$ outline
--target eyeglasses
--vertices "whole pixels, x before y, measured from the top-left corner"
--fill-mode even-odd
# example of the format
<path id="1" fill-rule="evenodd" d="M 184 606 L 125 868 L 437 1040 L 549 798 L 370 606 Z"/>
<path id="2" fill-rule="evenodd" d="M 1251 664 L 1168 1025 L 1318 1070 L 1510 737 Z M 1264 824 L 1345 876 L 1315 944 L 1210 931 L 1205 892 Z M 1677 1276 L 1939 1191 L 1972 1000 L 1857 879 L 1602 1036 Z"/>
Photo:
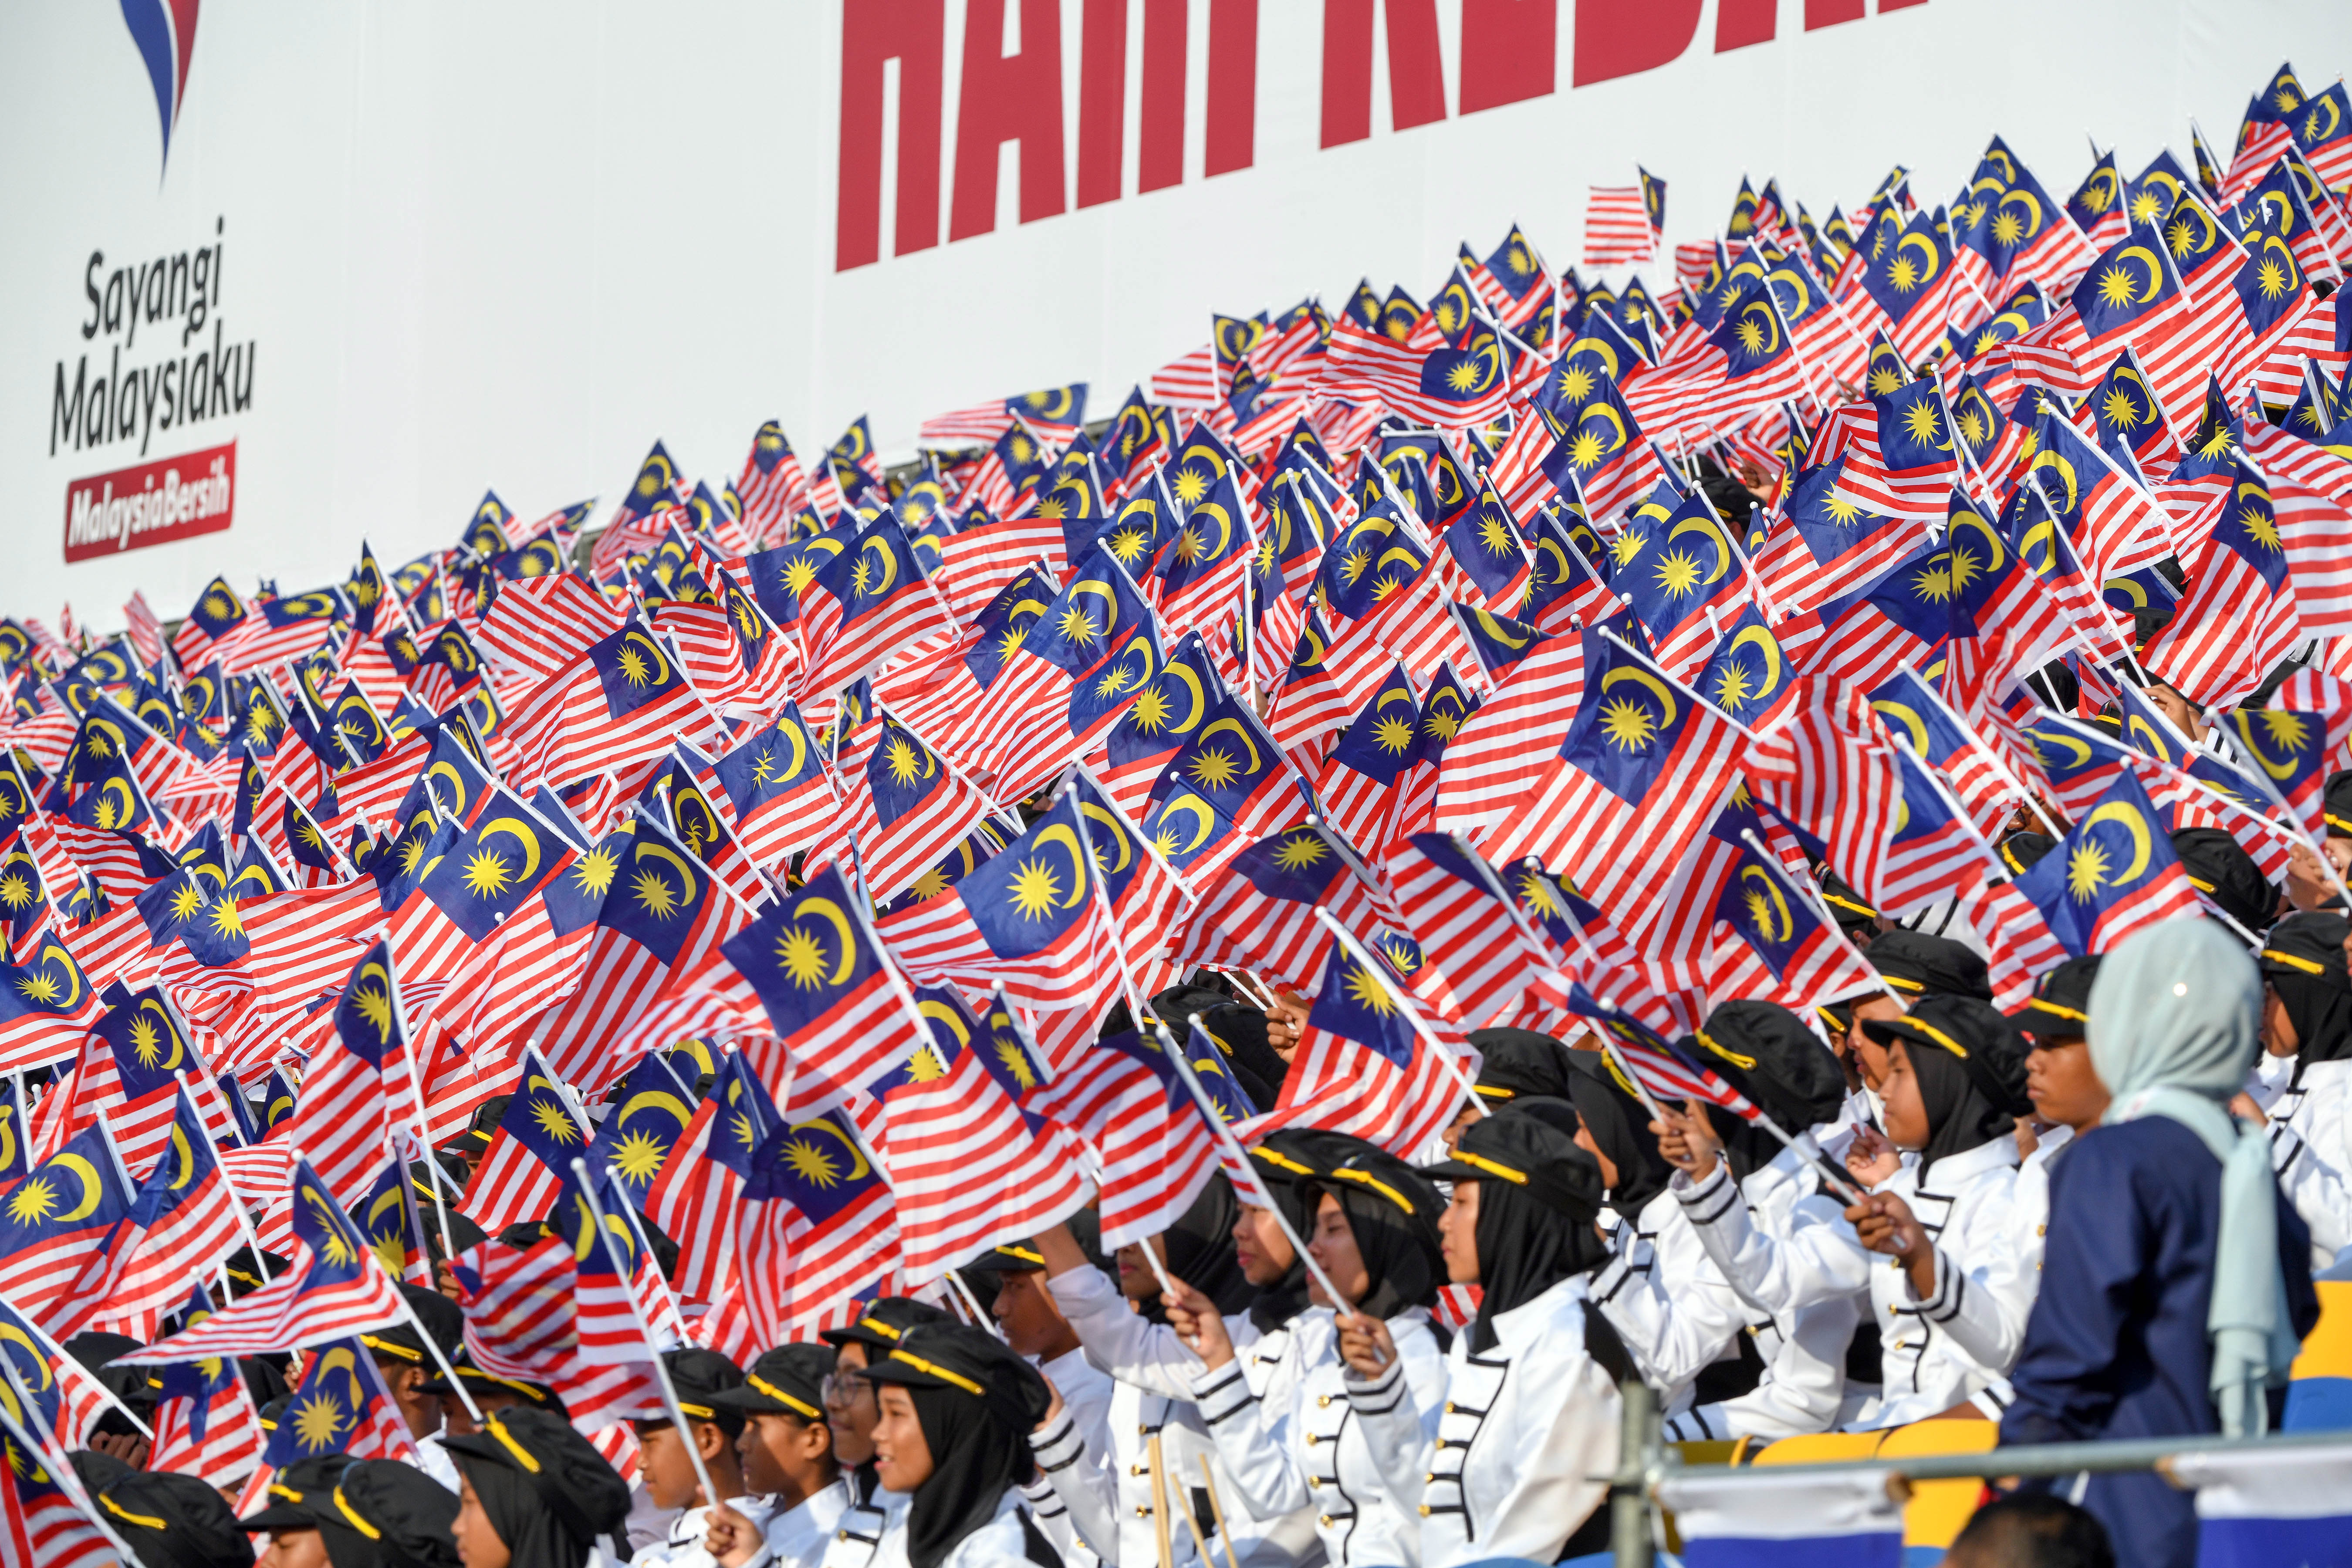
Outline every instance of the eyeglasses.
<path id="1" fill-rule="evenodd" d="M 828 1373 L 820 1384 L 821 1400 L 828 1407 L 847 1407 L 856 1404 L 861 1396 L 871 1397 L 872 1384 L 857 1371 Z"/>

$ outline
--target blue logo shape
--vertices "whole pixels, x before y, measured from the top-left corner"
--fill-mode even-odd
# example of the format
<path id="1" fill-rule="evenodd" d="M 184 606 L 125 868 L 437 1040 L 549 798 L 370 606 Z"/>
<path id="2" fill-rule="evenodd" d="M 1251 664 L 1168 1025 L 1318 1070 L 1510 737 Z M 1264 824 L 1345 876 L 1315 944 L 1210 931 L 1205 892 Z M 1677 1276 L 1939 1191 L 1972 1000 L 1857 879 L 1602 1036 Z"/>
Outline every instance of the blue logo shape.
<path id="1" fill-rule="evenodd" d="M 184 95 L 201 0 L 121 0 L 123 17 L 149 74 L 158 108 L 164 159 L 168 159 L 169 146 Z"/>

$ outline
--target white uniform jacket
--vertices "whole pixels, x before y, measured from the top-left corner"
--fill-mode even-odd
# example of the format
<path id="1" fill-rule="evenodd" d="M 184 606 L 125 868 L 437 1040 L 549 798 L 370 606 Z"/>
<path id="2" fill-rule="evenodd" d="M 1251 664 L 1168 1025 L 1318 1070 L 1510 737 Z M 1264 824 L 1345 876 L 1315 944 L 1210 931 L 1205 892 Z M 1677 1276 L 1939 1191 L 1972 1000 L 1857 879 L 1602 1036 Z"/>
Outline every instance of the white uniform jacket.
<path id="1" fill-rule="evenodd" d="M 859 1507 L 847 1510 L 824 1554 L 822 1568 L 908 1568 L 907 1521 L 909 1499 L 877 1491 L 880 1509 Z M 946 1556 L 940 1568 L 1036 1568 L 1028 1557 L 1021 1494 L 1017 1489 L 1006 1491 L 992 1520 L 958 1542 Z"/>
<path id="2" fill-rule="evenodd" d="M 1609 1238 L 1613 1257 L 1592 1276 L 1586 1295 L 1616 1331 L 1644 1378 L 1670 1411 L 1685 1404 L 1694 1380 L 1734 1345 L 1748 1319 L 1742 1303 L 1707 1258 L 1671 1192 L 1660 1191 L 1630 1220 L 1621 1220 Z"/>
<path id="3" fill-rule="evenodd" d="M 1484 1353 L 1472 1354 L 1466 1329 L 1448 1352 L 1444 1404 L 1415 1419 L 1402 1364 L 1369 1383 L 1347 1373 L 1347 1390 L 1366 1445 L 1396 1502 L 1416 1530 L 1420 1568 L 1444 1568 L 1502 1557 L 1551 1563 L 1605 1494 L 1604 1478 L 1617 1466 L 1621 1399 L 1609 1376 L 1585 1352 L 1586 1282 L 1581 1277 L 1565 1280 L 1492 1321 L 1497 1342 Z"/>
<path id="4" fill-rule="evenodd" d="M 853 1498 L 846 1478 L 838 1479 L 788 1510 L 773 1510 L 773 1499 L 737 1499 L 731 1505 L 738 1512 L 754 1518 L 745 1503 L 759 1503 L 770 1509 L 763 1530 L 763 1544 L 743 1568 L 818 1568 Z"/>
<path id="5" fill-rule="evenodd" d="M 1827 1430 L 1836 1425 L 1850 1394 L 1845 1377 L 1846 1353 L 1862 1312 L 1858 1282 L 1854 1291 L 1780 1309 L 1760 1302 L 1731 1280 L 1705 1242 L 1698 1223 L 1734 1192 L 1727 1166 L 1719 1162 L 1714 1179 L 1696 1189 L 1678 1172 L 1669 1185 L 1706 1256 L 1713 1277 L 1733 1287 L 1746 1311 L 1745 1331 L 1752 1335 L 1765 1371 L 1758 1386 L 1746 1394 L 1675 1415 L 1667 1425 L 1668 1440 L 1723 1440 L 1742 1436 L 1769 1439 Z M 1837 1206 L 1815 1196 L 1822 1178 L 1811 1138 L 1801 1134 L 1797 1150 L 1786 1149 L 1752 1173 L 1735 1189 L 1751 1217 L 1775 1235 L 1785 1235 L 1800 1224 L 1820 1224 L 1824 1210 L 1834 1220 Z M 1669 1276 L 1664 1286 L 1671 1293 L 1685 1289 L 1684 1282 Z"/>
<path id="6" fill-rule="evenodd" d="M 1245 1509 L 1261 1518 L 1310 1509 L 1327 1560 L 1333 1564 L 1411 1564 L 1413 1532 L 1373 1459 L 1348 1394 L 1332 1311 L 1315 1308 L 1293 1321 L 1293 1341 L 1300 1369 L 1288 1404 L 1278 1405 L 1252 1393 L 1237 1363 L 1201 1373 L 1194 1384 L 1199 1407 Z M 1415 1420 L 1441 1401 L 1445 1366 L 1424 1310 L 1417 1308 L 1387 1321 L 1399 1354 L 1403 1385 L 1397 1397 L 1410 1405 Z"/>
<path id="7" fill-rule="evenodd" d="M 716 1561 L 705 1547 L 709 1509 L 698 1506 L 680 1510 L 668 1525 L 665 1540 L 638 1548 L 629 1561 L 633 1568 L 716 1568 Z M 729 1500 L 729 1506 L 764 1534 L 775 1511 L 770 1500 L 758 1496 L 740 1496 Z M 755 1563 L 763 1560 L 755 1554 Z"/>
<path id="8" fill-rule="evenodd" d="M 2280 1187 L 2311 1231 L 2315 1271 L 2327 1267 L 2346 1246 L 2352 1245 L 2352 1058 L 2313 1063 L 2304 1068 L 2300 1082 L 2282 1091 L 2267 1110 L 2273 1166 Z"/>

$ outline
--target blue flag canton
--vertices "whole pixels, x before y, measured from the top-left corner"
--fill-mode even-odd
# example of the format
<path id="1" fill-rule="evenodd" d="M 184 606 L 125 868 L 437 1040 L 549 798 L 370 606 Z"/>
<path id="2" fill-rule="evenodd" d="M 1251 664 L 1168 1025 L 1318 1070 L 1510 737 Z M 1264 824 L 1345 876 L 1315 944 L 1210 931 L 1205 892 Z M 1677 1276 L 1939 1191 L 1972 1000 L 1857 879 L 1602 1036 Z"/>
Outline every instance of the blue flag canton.
<path id="1" fill-rule="evenodd" d="M 1751 603 L 1730 623 L 1696 682 L 1701 694 L 1731 718 L 1745 722 L 1766 710 L 1793 684 L 1797 674 L 1759 609 Z"/>
<path id="2" fill-rule="evenodd" d="M 743 1194 L 748 1199 L 788 1201 L 813 1224 L 823 1226 L 852 1205 L 883 1187 L 884 1182 L 845 1112 L 834 1111 L 776 1128 L 760 1148 Z"/>
<path id="3" fill-rule="evenodd" d="M 1138 834 L 1105 795 L 1085 778 L 1075 780 L 1069 792 L 1076 804 L 1104 900 L 1115 905 L 1143 868 L 1149 858 Z"/>
<path id="4" fill-rule="evenodd" d="M 1085 918 L 1090 900 L 1089 866 L 1075 794 L 1067 794 L 1033 824 L 1024 835 L 956 884 L 956 895 L 962 900 L 974 924 L 993 952 L 1005 959 L 1027 955 L 1047 946 Z"/>
<path id="5" fill-rule="evenodd" d="M 1304 825 L 1287 828 L 1256 841 L 1234 858 L 1230 868 L 1266 896 L 1309 907 L 1321 902 L 1338 880 L 1350 874 L 1339 850 L 1318 826 Z"/>
<path id="6" fill-rule="evenodd" d="M 1918 301 L 1927 297 L 1933 284 L 1951 265 L 1952 255 L 1946 237 L 1937 226 L 1930 213 L 1916 212 L 1883 249 L 1874 251 L 1872 262 L 1862 273 L 1863 284 L 1890 320 L 1901 323 Z"/>
<path id="7" fill-rule="evenodd" d="M 1393 501 L 1383 499 L 1374 501 L 1334 546 L 1326 552 L 1318 576 L 1326 603 L 1337 613 L 1351 620 L 1361 619 L 1419 577 L 1429 564 L 1430 557 L 1404 530 L 1402 515 Z"/>
<path id="8" fill-rule="evenodd" d="M 2279 591 L 2288 574 L 2283 542 L 2266 484 L 2241 461 L 2233 464 L 2231 491 L 2212 529 L 2211 540 L 2234 552 L 2262 577 L 2273 593 Z"/>
<path id="9" fill-rule="evenodd" d="M 885 715 L 881 733 L 866 764 L 866 782 L 880 825 L 887 828 L 916 810 L 939 791 L 951 785 L 942 761 L 919 737 Z"/>
<path id="10" fill-rule="evenodd" d="M 819 583 L 841 605 L 843 625 L 857 622 L 926 576 L 902 529 L 894 517 L 886 515 L 864 528 L 820 574 Z"/>
<path id="11" fill-rule="evenodd" d="M 51 1239 L 107 1230 L 130 1212 L 133 1194 L 125 1187 L 100 1130 L 94 1127 L 71 1140 L 0 1198 L 0 1248 L 10 1254 Z"/>
<path id="12" fill-rule="evenodd" d="M 1664 519 L 1631 521 L 1614 543 L 1618 564 L 1611 584 L 1631 603 L 1654 641 L 1660 641 L 1703 615 L 1706 608 L 1729 595 L 1745 592 L 1746 581 L 1739 556 L 1713 505 L 1702 492 L 1681 498 Z"/>
<path id="13" fill-rule="evenodd" d="M 2325 773 L 2327 762 L 2327 727 L 2324 714 L 2267 708 L 2241 708 L 2230 710 L 2223 718 L 2241 749 L 2245 751 L 2284 796 L 2291 799 Z"/>
<path id="14" fill-rule="evenodd" d="M 1135 627 L 1102 663 L 1098 664 L 1074 686 L 1068 704 L 1067 725 L 1073 733 L 1084 734 L 1135 700 L 1137 693 L 1160 673 L 1161 651 L 1154 626 L 1149 621 Z"/>
<path id="15" fill-rule="evenodd" d="M 2167 255 L 2165 239 L 2152 222 L 2143 222 L 2097 260 L 2075 287 L 2072 299 L 2085 331 L 2095 340 L 2126 328 L 2143 317 L 2162 310 L 2180 296 L 2180 281 Z"/>
<path id="16" fill-rule="evenodd" d="M 1822 926 L 1809 900 L 1791 895 L 1787 881 L 1748 845 L 1738 845 L 1734 868 L 1717 901 L 1716 918 L 1731 925 L 1780 979 L 1799 953 Z"/>
<path id="17" fill-rule="evenodd" d="M 1104 544 L 1097 544 L 1031 630 L 1024 645 L 1033 654 L 1076 678 L 1083 678 L 1125 643 L 1138 626 L 1149 626 L 1152 619 L 1150 606 Z"/>
<path id="18" fill-rule="evenodd" d="M 843 999 L 859 992 L 881 973 L 879 957 L 866 939 L 854 912 L 860 903 L 837 868 L 827 865 L 781 906 L 772 907 L 723 944 L 723 952 L 758 992 L 779 1035 L 790 1037 L 815 1023 Z"/>
<path id="19" fill-rule="evenodd" d="M 1491 603 L 1507 598 L 1518 592 L 1529 570 L 1523 540 L 1507 505 L 1488 483 L 1482 486 L 1468 513 L 1449 526 L 1444 538 L 1454 559 Z"/>
<path id="20" fill-rule="evenodd" d="M 304 1458 L 342 1452 L 373 1416 L 376 1401 L 386 1397 L 371 1352 L 360 1339 L 330 1341 L 312 1349 L 299 1383 L 288 1398 L 260 1462 L 280 1470 Z"/>
<path id="21" fill-rule="evenodd" d="M 1418 714 L 1415 761 L 1435 766 L 1463 725 L 1478 710 L 1479 700 L 1464 687 L 1448 664 L 1441 664 Z"/>
<path id="22" fill-rule="evenodd" d="M 570 847 L 517 798 L 500 789 L 492 796 L 474 828 L 455 839 L 435 863 L 428 863 L 417 885 L 425 897 L 474 942 L 483 942 L 554 874 L 569 864 Z"/>
<path id="23" fill-rule="evenodd" d="M 1334 758 L 1384 786 L 1391 786 L 1415 761 L 1418 703 L 1416 696 L 1402 665 L 1395 666 L 1363 710 L 1353 720 L 1334 749 Z"/>
<path id="24" fill-rule="evenodd" d="M 372 946 L 352 971 L 335 1008 L 334 1026 L 342 1046 L 371 1065 L 382 1069 L 387 1057 L 405 1042 L 389 945 L 381 940 Z"/>
<path id="25" fill-rule="evenodd" d="M 394 1279 L 400 1279 L 406 1267 L 415 1237 L 408 1221 L 407 1191 L 409 1173 L 405 1161 L 389 1161 L 351 1212 L 352 1220 L 385 1270 Z"/>
<path id="26" fill-rule="evenodd" d="M 1174 591 L 1251 548 L 1253 530 L 1249 510 L 1229 468 L 1218 474 L 1202 494 L 1187 502 L 1179 495 L 1184 515 L 1159 551 L 1156 572 L 1164 584 L 1163 593 Z M 1179 468 L 1180 482 L 1190 470 Z"/>
<path id="27" fill-rule="evenodd" d="M 1153 803 L 1141 827 L 1156 851 L 1178 871 L 1183 871 L 1226 843 L 1236 827 L 1210 800 L 1189 788 L 1173 786 Z"/>
<path id="28" fill-rule="evenodd" d="M 1283 752 L 1245 701 L 1229 693 L 1219 698 L 1196 732 L 1169 762 L 1154 789 L 1185 787 L 1202 795 L 1223 813 L 1230 816 L 1283 766 Z"/>
<path id="29" fill-rule="evenodd" d="M 714 766 L 740 822 L 770 801 L 823 774 L 823 758 L 795 704 L 788 702 L 772 721 L 720 757 Z"/>
<path id="30" fill-rule="evenodd" d="M 1094 521 L 1076 542 L 1080 547 L 1066 559 L 1083 561 L 1097 546 L 1101 548 L 1132 577 L 1139 575 L 1157 557 L 1176 529 L 1181 507 L 1170 489 L 1165 474 L 1155 472 L 1107 519 Z M 1066 542 L 1072 531 L 1066 524 Z"/>
<path id="31" fill-rule="evenodd" d="M 599 1126 L 589 1149 L 588 1163 L 592 1170 L 608 1171 L 634 1203 L 640 1205 L 694 1114 L 695 1098 L 659 1053 L 647 1053 L 609 1096 L 614 1109 Z"/>
<path id="32" fill-rule="evenodd" d="M 1138 759 L 1164 754 L 1197 731 L 1225 691 L 1198 631 L 1186 633 L 1156 676 L 1139 692 L 1131 705 L 1108 734 L 1105 743 L 1110 767 L 1115 769 Z"/>
<path id="33" fill-rule="evenodd" d="M 617 721 L 685 687 L 685 680 L 656 637 L 642 624 L 634 624 L 591 645 L 589 659 L 603 692 L 609 716 Z"/>
<path id="34" fill-rule="evenodd" d="M 51 936 L 21 963 L 0 963 L 0 1021 L 41 1015 L 69 1016 L 80 1010 L 90 995 L 90 987 L 83 971 L 61 942 Z"/>
<path id="35" fill-rule="evenodd" d="M 1586 679 L 1582 699 L 1558 755 L 1629 805 L 1643 806 L 1692 720 L 1694 703 L 1651 664 L 1595 631 L 1583 634 Z"/>
<path id="36" fill-rule="evenodd" d="M 1373 1051 L 1402 1070 L 1411 1067 L 1415 1042 L 1415 1033 L 1395 993 L 1402 984 L 1391 974 L 1379 973 L 1334 942 L 1307 1019 L 1309 1027 L 1324 1029 Z"/>
<path id="37" fill-rule="evenodd" d="M 1890 472 L 1937 467 L 1956 460 L 1953 449 L 1953 432 L 1946 417 L 1939 384 L 1932 380 L 1914 382 L 1872 397 L 1883 464 Z"/>
<path id="38" fill-rule="evenodd" d="M 537 1052 L 526 1054 L 520 1081 L 501 1119 L 500 1131 L 520 1142 L 551 1171 L 568 1176 L 571 1160 L 583 1156 L 590 1138 Z"/>
<path id="39" fill-rule="evenodd" d="M 126 1099 L 133 1100 L 175 1085 L 179 1071 L 195 1058 L 162 992 L 151 987 L 130 996 L 121 996 L 100 1018 L 94 1030 L 110 1046 Z"/>
<path id="40" fill-rule="evenodd" d="M 712 878 L 692 854 L 652 822 L 640 821 L 631 840 L 614 863 L 614 883 L 601 900 L 597 918 L 601 926 L 628 937 L 667 966 L 676 962 L 713 894 Z"/>
<path id="41" fill-rule="evenodd" d="M 1941 768 L 1968 749 L 1969 743 L 1926 681 L 1915 669 L 1905 668 L 1867 694 L 1868 699 L 1898 744 L 1929 765 Z"/>

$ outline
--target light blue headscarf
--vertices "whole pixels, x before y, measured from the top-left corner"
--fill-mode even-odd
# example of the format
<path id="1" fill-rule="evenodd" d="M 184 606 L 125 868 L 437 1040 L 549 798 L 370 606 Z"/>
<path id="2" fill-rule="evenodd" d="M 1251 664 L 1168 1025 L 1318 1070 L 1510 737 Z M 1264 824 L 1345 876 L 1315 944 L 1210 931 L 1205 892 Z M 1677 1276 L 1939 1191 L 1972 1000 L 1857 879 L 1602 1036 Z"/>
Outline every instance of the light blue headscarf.
<path id="1" fill-rule="evenodd" d="M 2264 1388 L 2283 1385 L 2297 1349 L 2279 1262 L 2275 1186 L 2266 1138 L 2257 1125 L 2234 1121 L 2225 1110 L 2256 1060 L 2263 984 L 2245 950 L 2211 921 L 2192 917 L 2171 920 L 2133 934 L 2105 956 L 2091 992 L 2087 1038 L 2094 1068 L 2114 1099 L 2102 1121 L 2113 1125 L 2151 1114 L 2169 1117 L 2193 1131 L 2222 1163 L 2221 1208 L 2208 1331 L 2211 1347 L 2210 1387 L 2225 1436 L 2261 1436 L 2268 1425 Z"/>

